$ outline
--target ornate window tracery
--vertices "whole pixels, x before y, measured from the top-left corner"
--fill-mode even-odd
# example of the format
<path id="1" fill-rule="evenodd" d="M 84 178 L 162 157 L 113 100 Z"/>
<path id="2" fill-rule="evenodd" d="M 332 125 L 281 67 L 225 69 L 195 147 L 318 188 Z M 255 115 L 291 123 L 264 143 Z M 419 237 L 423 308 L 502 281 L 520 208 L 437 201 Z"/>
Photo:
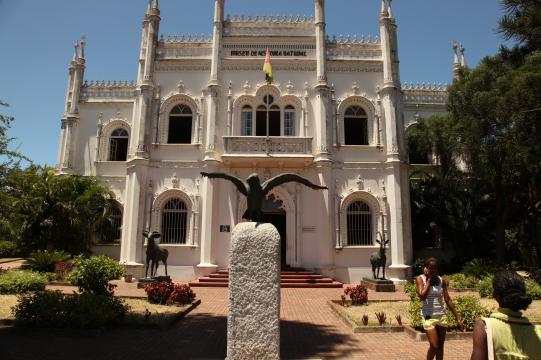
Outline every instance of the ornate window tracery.
<path id="1" fill-rule="evenodd" d="M 127 161 L 128 144 L 129 136 L 128 131 L 123 128 L 117 128 L 110 134 L 109 147 L 109 152 L 108 161 Z"/>
<path id="2" fill-rule="evenodd" d="M 344 145 L 368 145 L 368 117 L 364 109 L 359 106 L 351 106 L 347 108 L 344 114 Z"/>
<path id="3" fill-rule="evenodd" d="M 192 133 L 193 113 L 190 107 L 184 104 L 180 104 L 173 107 L 169 114 L 168 140 L 167 142 L 171 144 L 191 144 Z"/>

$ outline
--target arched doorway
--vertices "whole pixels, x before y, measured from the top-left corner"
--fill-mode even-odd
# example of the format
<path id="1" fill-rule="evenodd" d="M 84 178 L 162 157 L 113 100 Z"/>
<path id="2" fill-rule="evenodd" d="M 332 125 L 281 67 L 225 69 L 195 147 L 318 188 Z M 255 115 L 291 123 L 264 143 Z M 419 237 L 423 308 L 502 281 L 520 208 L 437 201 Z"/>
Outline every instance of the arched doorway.
<path id="1" fill-rule="evenodd" d="M 281 240 L 281 263 L 282 267 L 287 266 L 287 240 L 286 236 L 287 232 L 287 220 L 286 213 L 283 202 L 279 199 L 273 194 L 269 194 L 263 203 L 262 209 L 263 211 L 263 217 L 262 222 L 267 222 L 273 224 L 279 232 Z"/>

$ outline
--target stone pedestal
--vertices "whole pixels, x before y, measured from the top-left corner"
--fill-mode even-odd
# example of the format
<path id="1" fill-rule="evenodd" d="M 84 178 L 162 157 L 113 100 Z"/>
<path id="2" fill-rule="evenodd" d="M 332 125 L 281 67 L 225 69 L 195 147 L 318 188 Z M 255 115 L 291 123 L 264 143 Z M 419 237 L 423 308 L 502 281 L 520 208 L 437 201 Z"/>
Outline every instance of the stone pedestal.
<path id="1" fill-rule="evenodd" d="M 377 292 L 394 292 L 396 291 L 395 286 L 392 280 L 388 280 L 374 279 L 364 277 L 361 282 L 361 283 L 369 289 L 370 289 Z"/>
<path id="2" fill-rule="evenodd" d="M 280 236 L 273 224 L 248 222 L 238 224 L 232 231 L 229 272 L 229 309 L 227 335 L 227 360 L 253 359 L 270 360 L 280 360 Z"/>

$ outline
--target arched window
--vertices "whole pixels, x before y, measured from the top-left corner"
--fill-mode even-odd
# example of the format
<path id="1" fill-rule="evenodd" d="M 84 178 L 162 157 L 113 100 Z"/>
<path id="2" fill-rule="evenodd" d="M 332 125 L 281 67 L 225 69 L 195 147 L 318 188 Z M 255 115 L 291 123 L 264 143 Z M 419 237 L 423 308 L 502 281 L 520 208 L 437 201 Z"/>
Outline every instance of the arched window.
<path id="1" fill-rule="evenodd" d="M 121 238 L 122 216 L 122 208 L 117 205 L 112 205 L 108 210 L 106 217 L 105 225 L 102 231 L 102 242 L 107 243 L 119 242 Z"/>
<path id="2" fill-rule="evenodd" d="M 347 211 L 347 245 L 352 246 L 368 246 L 373 245 L 372 234 L 372 213 L 368 204 L 362 201 L 355 201 L 348 206 Z"/>
<path id="3" fill-rule="evenodd" d="M 241 114 L 241 136 L 250 136 L 252 135 L 253 125 L 253 115 L 252 108 L 248 105 L 247 105 L 243 107 Z"/>
<path id="4" fill-rule="evenodd" d="M 193 115 L 192 111 L 189 106 L 183 105 L 176 105 L 171 111 L 169 115 L 169 120 L 168 143 L 173 144 L 187 144 L 191 143 L 192 133 L 192 125 Z"/>
<path id="5" fill-rule="evenodd" d="M 359 106 L 352 106 L 347 108 L 344 114 L 344 135 L 345 145 L 368 145 L 368 118 L 366 112 Z"/>
<path id="6" fill-rule="evenodd" d="M 186 244 L 187 226 L 187 208 L 185 203 L 181 200 L 177 198 L 174 198 L 167 201 L 164 206 L 162 212 L 161 243 L 168 244 Z"/>
<path id="7" fill-rule="evenodd" d="M 256 114 L 256 136 L 280 136 L 281 124 L 280 113 L 280 109 L 274 102 L 274 97 L 270 95 L 266 95 L 263 97 L 264 105 L 260 105 L 257 109 Z"/>
<path id="8" fill-rule="evenodd" d="M 109 161 L 126 161 L 127 157 L 128 145 L 128 141 L 129 137 L 128 133 L 125 129 L 121 128 L 117 128 L 112 132 L 110 137 L 109 156 Z"/>
<path id="9" fill-rule="evenodd" d="M 285 107 L 284 114 L 284 136 L 294 136 L 295 134 L 295 109 L 292 105 L 288 105 Z"/>

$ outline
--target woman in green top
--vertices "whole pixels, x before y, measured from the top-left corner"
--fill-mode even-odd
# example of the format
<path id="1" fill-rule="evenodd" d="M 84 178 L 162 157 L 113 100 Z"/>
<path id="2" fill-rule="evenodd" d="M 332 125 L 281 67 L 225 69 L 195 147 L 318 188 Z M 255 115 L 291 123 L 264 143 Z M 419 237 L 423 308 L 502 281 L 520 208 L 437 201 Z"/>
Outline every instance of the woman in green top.
<path id="1" fill-rule="evenodd" d="M 541 360 L 541 327 L 532 325 L 527 318 L 523 317 L 520 310 L 525 310 L 533 299 L 527 295 L 524 280 L 515 272 L 501 271 L 494 274 L 493 285 L 493 296 L 499 305 L 499 309 L 489 317 L 477 321 L 474 328 L 472 360 L 499 359 L 507 360 L 524 359 Z"/>

